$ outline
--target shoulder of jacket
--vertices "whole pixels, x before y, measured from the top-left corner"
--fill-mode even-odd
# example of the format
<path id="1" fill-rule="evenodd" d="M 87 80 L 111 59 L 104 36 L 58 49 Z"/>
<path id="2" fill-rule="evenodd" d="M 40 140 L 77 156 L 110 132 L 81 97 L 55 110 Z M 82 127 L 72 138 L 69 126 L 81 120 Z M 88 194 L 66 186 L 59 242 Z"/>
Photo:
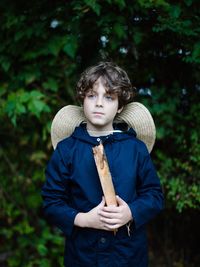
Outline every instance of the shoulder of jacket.
<path id="1" fill-rule="evenodd" d="M 57 144 L 57 148 L 62 149 L 68 147 L 70 148 L 73 144 L 73 140 L 72 136 L 65 138 L 62 140 Z"/>
<path id="2" fill-rule="evenodd" d="M 61 158 L 65 161 L 70 158 L 71 153 L 73 150 L 74 145 L 75 141 L 71 136 L 69 137 L 68 137 L 60 141 L 57 145 L 56 149 L 59 154 L 60 154 Z"/>
<path id="3" fill-rule="evenodd" d="M 149 154 L 146 144 L 141 140 L 136 137 L 133 137 L 129 139 L 131 143 L 133 143 L 134 146 L 138 153 L 142 156 L 144 156 L 144 157 L 149 155 Z"/>

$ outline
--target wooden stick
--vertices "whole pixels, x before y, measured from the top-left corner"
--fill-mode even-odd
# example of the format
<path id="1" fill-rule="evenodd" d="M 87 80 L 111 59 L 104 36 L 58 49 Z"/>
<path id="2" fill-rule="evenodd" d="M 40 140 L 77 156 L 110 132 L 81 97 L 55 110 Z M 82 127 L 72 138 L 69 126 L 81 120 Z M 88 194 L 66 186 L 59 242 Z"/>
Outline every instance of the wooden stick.
<path id="1" fill-rule="evenodd" d="M 105 199 L 106 205 L 108 206 L 112 205 L 117 206 L 117 202 L 116 197 L 114 186 L 112 181 L 112 177 L 110 172 L 108 163 L 102 143 L 101 143 L 97 146 L 93 147 L 93 152 L 96 165 L 100 180 L 103 192 Z M 116 234 L 117 229 L 115 229 L 114 232 Z"/>

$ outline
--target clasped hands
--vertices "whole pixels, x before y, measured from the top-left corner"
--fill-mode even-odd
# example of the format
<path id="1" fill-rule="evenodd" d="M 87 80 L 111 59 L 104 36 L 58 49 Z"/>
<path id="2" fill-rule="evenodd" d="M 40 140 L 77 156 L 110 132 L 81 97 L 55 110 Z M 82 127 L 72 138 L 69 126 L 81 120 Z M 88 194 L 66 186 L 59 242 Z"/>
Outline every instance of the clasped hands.
<path id="1" fill-rule="evenodd" d="M 118 196 L 116 196 L 118 206 L 105 206 L 105 201 L 104 196 L 100 204 L 88 212 L 86 213 L 78 213 L 76 217 L 75 218 L 74 224 L 80 227 L 86 227 L 104 230 L 111 231 L 120 227 L 132 220 L 132 216 L 131 211 L 128 205 L 123 199 Z"/>

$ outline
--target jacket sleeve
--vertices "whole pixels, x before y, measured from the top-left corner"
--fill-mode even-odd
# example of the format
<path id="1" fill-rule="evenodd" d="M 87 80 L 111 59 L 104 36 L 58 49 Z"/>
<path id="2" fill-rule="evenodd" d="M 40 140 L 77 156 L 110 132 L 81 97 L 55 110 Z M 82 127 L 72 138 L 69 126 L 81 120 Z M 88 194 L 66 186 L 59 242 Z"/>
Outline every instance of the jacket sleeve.
<path id="1" fill-rule="evenodd" d="M 75 216 L 77 215 L 78 211 L 70 207 L 69 188 L 68 183 L 69 185 L 69 169 L 63 159 L 58 147 L 57 147 L 52 156 L 49 162 L 45 171 L 46 179 L 45 183 L 42 188 L 42 192 L 41 192 L 43 199 L 44 214 L 48 221 L 59 228 L 64 234 L 69 236 L 71 233 L 73 228 Z"/>
<path id="2" fill-rule="evenodd" d="M 129 206 L 131 210 L 136 229 L 150 221 L 153 217 L 163 209 L 163 194 L 161 188 L 160 182 L 158 177 L 156 171 L 149 154 L 147 154 L 139 160 L 138 176 L 137 189 L 137 196 L 134 202 L 130 203 Z"/>

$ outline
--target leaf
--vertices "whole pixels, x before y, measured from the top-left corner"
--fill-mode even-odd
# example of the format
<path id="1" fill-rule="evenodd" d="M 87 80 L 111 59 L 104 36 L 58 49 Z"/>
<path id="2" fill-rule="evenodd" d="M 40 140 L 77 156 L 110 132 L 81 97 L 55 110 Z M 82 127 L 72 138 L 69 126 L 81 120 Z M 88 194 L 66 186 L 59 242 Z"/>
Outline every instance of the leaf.
<path id="1" fill-rule="evenodd" d="M 176 19 L 181 15 L 181 9 L 179 5 L 173 5 L 170 7 L 170 11 L 169 11 L 171 16 Z"/>
<path id="2" fill-rule="evenodd" d="M 61 50 L 63 46 L 63 38 L 59 37 L 60 36 L 56 36 L 52 38 L 51 38 L 47 45 L 47 48 L 49 52 L 55 56 L 57 56 Z"/>
<path id="3" fill-rule="evenodd" d="M 101 7 L 97 2 L 96 0 L 84 0 L 85 3 L 90 7 L 91 7 L 92 10 L 99 16 L 101 11 Z"/>
<path id="4" fill-rule="evenodd" d="M 17 41 L 18 41 L 23 38 L 25 34 L 24 31 L 16 31 L 14 36 L 14 40 Z"/>
<path id="5" fill-rule="evenodd" d="M 119 38 L 121 38 L 125 37 L 126 34 L 124 26 L 119 23 L 115 23 L 113 27 L 114 32 L 116 33 Z"/>
<path id="6" fill-rule="evenodd" d="M 44 151 L 37 151 L 33 153 L 32 154 L 30 157 L 30 161 L 34 162 L 38 164 L 43 164 L 44 160 L 46 160 L 46 153 L 45 155 Z"/>
<path id="7" fill-rule="evenodd" d="M 167 7 L 169 6 L 168 2 L 167 2 L 164 0 L 158 0 L 154 1 L 150 0 L 152 1 L 148 0 L 138 0 L 138 4 L 139 3 L 141 7 L 148 8 L 163 6 L 163 7 Z"/>
<path id="8" fill-rule="evenodd" d="M 43 244 L 38 244 L 37 247 L 37 249 L 39 253 L 41 256 L 45 256 L 48 252 L 48 251 L 47 247 Z"/>
<path id="9" fill-rule="evenodd" d="M 133 40 L 134 38 L 134 42 L 137 46 L 138 45 L 142 42 L 143 37 L 143 33 L 136 31 L 135 33 L 134 31 Z"/>
<path id="10" fill-rule="evenodd" d="M 4 56 L 0 56 L 0 62 L 2 69 L 6 72 L 10 69 L 11 65 L 10 60 L 8 57 Z"/>
<path id="11" fill-rule="evenodd" d="M 43 258 L 45 259 L 40 259 L 38 264 L 43 267 L 51 267 L 52 265 L 51 264 L 51 260 L 47 258 Z"/>
<path id="12" fill-rule="evenodd" d="M 24 219 L 24 220 L 20 222 L 14 226 L 14 231 L 16 231 L 20 233 L 21 234 L 30 234 L 34 232 L 34 228 L 31 226 L 30 225 L 28 221 Z"/>
<path id="13" fill-rule="evenodd" d="M 24 76 L 25 81 L 26 85 L 28 85 L 32 83 L 36 80 L 36 76 L 33 72 L 31 73 L 26 73 Z"/>
<path id="14" fill-rule="evenodd" d="M 41 199 L 39 198 L 38 197 L 35 193 L 36 192 L 32 192 L 31 194 L 30 192 L 26 199 L 26 203 L 30 208 L 35 209 L 39 208 L 39 207 L 41 204 Z"/>
<path id="15" fill-rule="evenodd" d="M 49 78 L 47 81 L 42 84 L 45 89 L 48 89 L 54 92 L 57 92 L 58 90 L 58 85 L 57 80 L 53 78 Z"/>
<path id="16" fill-rule="evenodd" d="M 66 42 L 63 48 L 63 50 L 67 55 L 73 59 L 74 59 L 77 51 L 78 46 L 77 39 L 74 35 L 70 35 L 72 36 L 68 36 L 66 39 Z"/>
<path id="17" fill-rule="evenodd" d="M 16 125 L 16 123 L 17 117 L 27 112 L 27 108 L 32 114 L 39 118 L 42 112 L 50 112 L 50 109 L 43 99 L 44 99 L 44 95 L 39 91 L 35 90 L 33 90 L 29 93 L 24 91 L 23 89 L 19 89 L 17 92 L 9 94 L 7 101 L 5 103 L 5 113 L 7 113 L 9 117 L 10 117 L 13 124 Z"/>
<path id="18" fill-rule="evenodd" d="M 194 0 L 184 0 L 184 1 L 187 6 L 191 6 Z"/>
<path id="19" fill-rule="evenodd" d="M 123 0 L 116 0 L 113 2 L 117 3 L 120 9 L 121 10 L 126 7 L 126 2 Z"/>
<path id="20" fill-rule="evenodd" d="M 196 43 L 193 50 L 192 55 L 193 58 L 197 59 L 197 57 L 200 61 L 200 43 Z"/>
<path id="21" fill-rule="evenodd" d="M 50 110 L 50 109 L 47 104 L 43 101 L 39 99 L 30 99 L 32 100 L 28 103 L 28 107 L 29 111 L 30 111 L 39 118 L 42 112 L 49 112 Z"/>

